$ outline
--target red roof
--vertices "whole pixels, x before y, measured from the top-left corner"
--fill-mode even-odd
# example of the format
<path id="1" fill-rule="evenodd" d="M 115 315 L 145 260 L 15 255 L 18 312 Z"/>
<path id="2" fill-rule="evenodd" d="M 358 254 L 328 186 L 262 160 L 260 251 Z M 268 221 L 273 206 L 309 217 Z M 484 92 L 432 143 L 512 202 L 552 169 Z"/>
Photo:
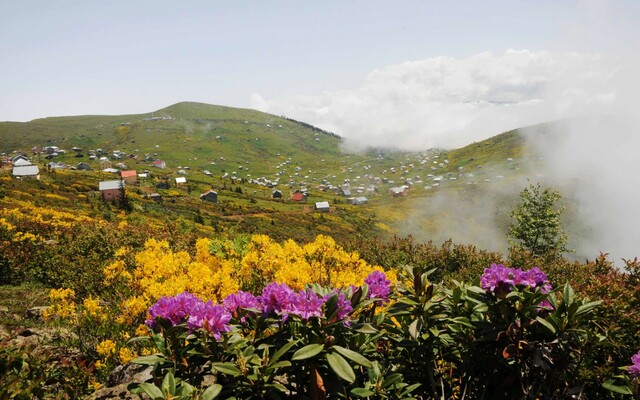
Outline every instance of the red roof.
<path id="1" fill-rule="evenodd" d="M 304 201 L 305 199 L 305 197 L 303 193 L 301 192 L 296 192 L 298 193 L 294 193 L 291 199 L 294 201 Z"/>
<path id="2" fill-rule="evenodd" d="M 120 175 L 122 178 L 129 177 L 133 177 L 137 176 L 137 172 L 134 170 L 130 170 L 128 171 L 120 171 Z"/>

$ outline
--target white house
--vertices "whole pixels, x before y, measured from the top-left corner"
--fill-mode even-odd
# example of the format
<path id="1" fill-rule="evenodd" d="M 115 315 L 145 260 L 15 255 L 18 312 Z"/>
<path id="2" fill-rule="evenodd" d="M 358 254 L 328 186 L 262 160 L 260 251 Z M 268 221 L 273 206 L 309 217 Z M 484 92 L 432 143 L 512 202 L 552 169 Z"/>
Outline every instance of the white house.
<path id="1" fill-rule="evenodd" d="M 177 185 L 182 184 L 186 184 L 187 182 L 186 177 L 177 177 L 176 176 L 175 181 Z"/>
<path id="2" fill-rule="evenodd" d="M 34 177 L 39 178 L 39 169 L 37 165 L 28 165 L 26 166 L 15 166 L 14 165 L 12 174 L 16 177 Z"/>
<path id="3" fill-rule="evenodd" d="M 330 211 L 330 207 L 329 202 L 325 201 L 323 202 L 316 202 L 314 208 L 316 211 L 323 212 L 328 212 Z"/>

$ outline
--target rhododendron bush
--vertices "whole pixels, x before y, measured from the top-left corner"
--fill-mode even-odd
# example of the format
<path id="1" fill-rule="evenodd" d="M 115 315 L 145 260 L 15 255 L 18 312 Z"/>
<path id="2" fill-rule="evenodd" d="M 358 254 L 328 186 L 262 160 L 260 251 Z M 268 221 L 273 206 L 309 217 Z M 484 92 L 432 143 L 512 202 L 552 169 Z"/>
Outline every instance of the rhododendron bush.
<path id="1" fill-rule="evenodd" d="M 430 279 L 435 271 L 412 265 L 385 270 L 368 264 L 355 253 L 346 252 L 328 237 L 319 236 L 315 241 L 302 246 L 290 241 L 279 244 L 264 235 L 234 239 L 198 239 L 194 255 L 173 251 L 166 242 L 151 240 L 138 252 L 123 248 L 116 252 L 116 259 L 104 269 L 104 290 L 82 300 L 67 288 L 51 292 L 53 306 L 46 316 L 52 321 L 59 317 L 74 324 L 84 350 L 97 360 L 97 379 L 104 380 L 117 364 L 132 362 L 154 366 L 152 379 L 130 385 L 132 393 L 145 393 L 153 398 L 256 398 L 579 398 L 584 397 L 585 383 L 578 371 L 589 366 L 588 353 L 602 344 L 604 333 L 591 328 L 600 302 L 577 297 L 569 284 L 553 285 L 540 267 L 516 268 L 491 263 L 473 282 L 434 283 Z M 633 393 L 634 388 L 610 382 L 605 387 Z M 637 367 L 631 366 L 626 379 L 633 384 Z"/>

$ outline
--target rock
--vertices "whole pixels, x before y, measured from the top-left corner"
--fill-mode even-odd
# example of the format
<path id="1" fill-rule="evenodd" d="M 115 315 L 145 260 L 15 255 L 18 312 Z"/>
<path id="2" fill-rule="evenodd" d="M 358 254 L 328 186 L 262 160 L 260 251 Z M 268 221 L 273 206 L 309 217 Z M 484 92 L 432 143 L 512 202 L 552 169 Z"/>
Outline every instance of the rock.
<path id="1" fill-rule="evenodd" d="M 27 319 L 40 320 L 40 321 L 44 319 L 43 316 L 43 311 L 48 309 L 51 307 L 49 306 L 36 306 L 38 307 L 33 307 L 27 310 L 26 313 L 26 317 Z"/>
<path id="2" fill-rule="evenodd" d="M 102 386 L 87 399 L 92 400 L 120 399 L 133 400 L 137 400 L 139 397 L 130 393 L 126 386 L 132 383 L 141 383 L 151 379 L 153 367 L 149 366 L 134 364 L 128 364 L 117 366 L 107 379 L 104 385 Z M 149 398 L 145 396 L 143 398 Z"/>

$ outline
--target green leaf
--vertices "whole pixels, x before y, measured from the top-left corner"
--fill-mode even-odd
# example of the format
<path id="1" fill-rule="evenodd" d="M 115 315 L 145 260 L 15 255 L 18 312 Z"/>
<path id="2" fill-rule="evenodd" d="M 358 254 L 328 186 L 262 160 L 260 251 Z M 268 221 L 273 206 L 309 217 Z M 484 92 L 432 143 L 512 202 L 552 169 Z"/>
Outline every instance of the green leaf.
<path id="1" fill-rule="evenodd" d="M 572 304 L 574 292 L 568 281 L 565 285 L 563 293 L 563 300 L 564 304 L 568 307 Z"/>
<path id="2" fill-rule="evenodd" d="M 386 388 L 393 385 L 402 380 L 402 375 L 399 373 L 390 374 L 384 381 L 382 386 Z"/>
<path id="3" fill-rule="evenodd" d="M 127 341 L 127 344 L 131 344 L 145 342 L 151 342 L 151 336 L 139 336 L 131 338 Z"/>
<path id="4" fill-rule="evenodd" d="M 555 334 L 557 330 L 556 329 L 554 325 L 548 321 L 538 316 L 536 319 L 536 321 L 537 321 L 544 326 L 553 334 Z"/>
<path id="5" fill-rule="evenodd" d="M 281 361 L 269 365 L 267 368 L 267 370 L 275 369 L 280 368 L 287 367 L 292 365 L 291 362 L 287 361 Z"/>
<path id="6" fill-rule="evenodd" d="M 216 363 L 212 364 L 212 368 L 222 373 L 230 375 L 236 376 L 241 374 L 241 372 L 234 363 L 227 362 L 229 363 Z"/>
<path id="7" fill-rule="evenodd" d="M 281 347 L 271 358 L 268 366 L 272 366 L 272 364 L 276 363 L 282 355 L 286 353 L 290 348 L 299 342 L 299 340 L 297 340 L 288 343 Z"/>
<path id="8" fill-rule="evenodd" d="M 344 358 L 338 354 L 334 353 L 327 353 L 325 356 L 331 369 L 342 379 L 352 384 L 355 380 L 355 374 L 352 368 Z"/>
<path id="9" fill-rule="evenodd" d="M 212 400 L 216 398 L 221 392 L 223 387 L 219 384 L 215 384 L 211 386 L 210 386 L 203 392 L 202 396 L 202 400 Z"/>
<path id="10" fill-rule="evenodd" d="M 418 336 L 419 336 L 423 326 L 423 321 L 419 318 L 415 320 L 409 325 L 409 333 L 414 340 L 417 340 Z"/>
<path id="11" fill-rule="evenodd" d="M 163 380 L 161 388 L 163 392 L 168 394 L 175 395 L 175 391 L 176 387 L 175 380 L 174 376 L 172 372 L 168 372 L 165 376 Z"/>
<path id="12" fill-rule="evenodd" d="M 296 361 L 307 359 L 315 356 L 322 352 L 324 348 L 324 344 L 310 344 L 296 351 L 292 356 L 291 360 Z"/>
<path id="13" fill-rule="evenodd" d="M 137 364 L 148 365 L 153 365 L 157 363 L 161 363 L 160 364 L 168 362 L 168 361 L 164 356 L 158 355 L 147 355 L 149 356 L 144 356 L 138 357 L 131 361 L 131 363 Z"/>
<path id="14" fill-rule="evenodd" d="M 158 349 L 161 353 L 166 354 L 167 352 L 166 346 L 165 339 L 162 335 L 155 333 L 152 335 L 152 339 L 154 343 Z"/>
<path id="15" fill-rule="evenodd" d="M 359 397 L 367 397 L 374 396 L 375 394 L 375 392 L 373 392 L 370 390 L 363 388 L 355 388 L 351 390 L 351 392 L 352 394 Z"/>
<path id="16" fill-rule="evenodd" d="M 158 387 L 153 384 L 149 383 L 142 383 L 138 386 L 153 400 L 162 399 L 164 399 L 164 396 L 162 392 Z"/>
<path id="17" fill-rule="evenodd" d="M 624 394 L 628 394 L 630 395 L 634 393 L 631 390 L 628 386 L 615 385 L 612 380 L 608 380 L 602 384 L 602 387 L 608 390 L 617 393 Z"/>
<path id="18" fill-rule="evenodd" d="M 579 316 L 587 313 L 599 306 L 603 302 L 599 300 L 600 301 L 595 301 L 589 302 L 584 304 L 579 307 L 578 308 L 574 315 L 574 317 L 578 317 Z"/>
<path id="19" fill-rule="evenodd" d="M 354 330 L 356 331 L 356 332 L 368 334 L 374 334 L 378 333 L 378 329 L 377 331 L 373 326 L 368 323 L 364 323 L 360 328 Z"/>
<path id="20" fill-rule="evenodd" d="M 373 364 L 366 358 L 360 354 L 356 352 L 349 349 L 344 348 L 340 346 L 333 346 L 334 350 L 339 353 L 343 356 L 354 362 L 367 368 L 372 368 Z"/>

